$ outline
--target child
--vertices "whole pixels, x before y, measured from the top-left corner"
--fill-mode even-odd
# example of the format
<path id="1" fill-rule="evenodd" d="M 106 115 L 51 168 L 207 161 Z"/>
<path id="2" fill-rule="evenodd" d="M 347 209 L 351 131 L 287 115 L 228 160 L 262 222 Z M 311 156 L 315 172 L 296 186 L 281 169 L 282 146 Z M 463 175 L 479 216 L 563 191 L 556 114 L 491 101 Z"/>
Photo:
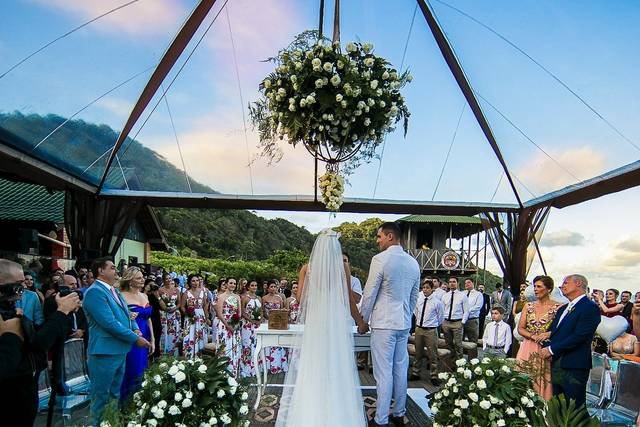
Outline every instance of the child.
<path id="1" fill-rule="evenodd" d="M 505 358 L 512 343 L 512 335 L 510 327 L 502 320 L 505 311 L 502 306 L 496 305 L 491 309 L 491 316 L 493 321 L 486 325 L 483 337 L 483 347 L 485 357 Z"/>

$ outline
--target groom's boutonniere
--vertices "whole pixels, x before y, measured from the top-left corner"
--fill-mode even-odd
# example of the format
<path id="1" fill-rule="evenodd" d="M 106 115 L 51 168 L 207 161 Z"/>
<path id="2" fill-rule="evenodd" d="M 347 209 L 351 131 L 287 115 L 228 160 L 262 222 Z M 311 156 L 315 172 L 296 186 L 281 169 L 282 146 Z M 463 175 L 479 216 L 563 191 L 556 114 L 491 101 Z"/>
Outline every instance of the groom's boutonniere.
<path id="1" fill-rule="evenodd" d="M 573 305 L 569 305 L 569 307 L 567 309 L 567 314 L 569 314 L 574 310 L 574 306 Z"/>

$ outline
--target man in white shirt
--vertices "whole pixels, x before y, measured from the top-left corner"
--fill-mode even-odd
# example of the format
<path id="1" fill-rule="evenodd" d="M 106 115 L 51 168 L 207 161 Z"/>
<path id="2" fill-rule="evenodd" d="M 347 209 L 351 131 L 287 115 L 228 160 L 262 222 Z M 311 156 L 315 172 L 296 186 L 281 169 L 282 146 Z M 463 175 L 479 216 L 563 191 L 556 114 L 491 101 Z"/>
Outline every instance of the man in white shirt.
<path id="1" fill-rule="evenodd" d="M 448 288 L 446 289 L 442 289 L 440 279 L 436 278 L 432 279 L 433 286 L 433 290 L 432 295 L 436 298 L 443 300 L 442 299 L 448 292 Z"/>
<path id="2" fill-rule="evenodd" d="M 492 308 L 491 312 L 492 322 L 487 324 L 483 335 L 483 346 L 484 356 L 488 357 L 505 358 L 512 343 L 511 327 L 502 320 L 505 309 L 499 305 Z"/>
<path id="3" fill-rule="evenodd" d="M 477 342 L 479 337 L 479 316 L 484 302 L 483 295 L 475 289 L 475 283 L 471 278 L 467 278 L 464 283 L 465 289 L 464 294 L 466 295 L 469 302 L 469 316 L 467 321 L 464 326 L 464 335 L 468 341 L 473 343 L 477 346 Z M 469 356 L 472 358 L 477 357 L 477 347 L 476 348 Z"/>
<path id="4" fill-rule="evenodd" d="M 418 294 L 418 299 L 414 314 L 416 319 L 415 340 L 415 356 L 410 378 L 412 380 L 416 380 L 420 379 L 420 371 L 426 348 L 426 350 L 429 366 L 431 381 L 434 386 L 440 386 L 440 381 L 437 376 L 438 372 L 437 368 L 438 358 L 437 353 L 438 343 L 437 329 L 442 323 L 444 319 L 444 305 L 441 300 L 433 295 L 433 284 L 431 280 L 427 278 L 422 285 L 422 292 Z"/>
<path id="5" fill-rule="evenodd" d="M 372 258 L 368 276 L 361 303 L 361 312 L 365 322 L 369 322 L 371 330 L 371 348 L 374 377 L 376 381 L 377 397 L 375 418 L 370 425 L 387 425 L 390 419 L 395 425 L 403 424 L 406 410 L 407 384 L 407 376 L 409 365 L 409 357 L 407 347 L 411 324 L 411 316 L 416 303 L 420 285 L 420 269 L 416 260 L 404 251 L 400 244 L 401 232 L 396 223 L 388 222 L 381 225 L 377 231 L 377 242 L 381 252 Z M 389 415 L 392 397 L 395 401 L 392 418 Z M 358 329 L 361 334 L 367 331 L 364 325 Z"/>
<path id="6" fill-rule="evenodd" d="M 467 321 L 469 316 L 469 305 L 468 300 L 465 294 L 458 290 L 458 278 L 451 276 L 448 281 L 449 292 L 442 297 L 445 310 L 445 317 L 442 328 L 447 347 L 452 353 L 454 361 L 463 357 L 462 339 L 463 335 L 463 328 Z"/>

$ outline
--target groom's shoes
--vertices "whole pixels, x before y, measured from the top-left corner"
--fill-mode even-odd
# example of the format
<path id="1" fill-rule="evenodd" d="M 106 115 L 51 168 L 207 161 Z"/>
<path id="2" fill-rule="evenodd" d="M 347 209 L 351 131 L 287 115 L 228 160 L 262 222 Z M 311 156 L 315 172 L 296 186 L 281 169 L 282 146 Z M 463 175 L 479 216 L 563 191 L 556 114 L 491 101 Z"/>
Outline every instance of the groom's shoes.
<path id="1" fill-rule="evenodd" d="M 375 420 L 375 418 L 372 418 L 368 423 L 368 427 L 388 427 L 392 425 L 390 424 L 378 424 Z"/>
<path id="2" fill-rule="evenodd" d="M 393 416 L 389 416 L 389 423 L 390 427 L 392 425 L 396 427 L 402 427 L 406 425 L 404 416 L 397 417 Z"/>

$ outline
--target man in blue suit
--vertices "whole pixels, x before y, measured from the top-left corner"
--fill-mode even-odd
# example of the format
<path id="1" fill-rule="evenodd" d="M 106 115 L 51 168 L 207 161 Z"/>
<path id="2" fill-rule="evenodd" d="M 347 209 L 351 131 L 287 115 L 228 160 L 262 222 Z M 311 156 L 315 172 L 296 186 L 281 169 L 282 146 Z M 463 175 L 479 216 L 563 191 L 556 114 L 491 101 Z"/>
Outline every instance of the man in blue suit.
<path id="1" fill-rule="evenodd" d="M 118 401 L 125 368 L 126 356 L 134 344 L 140 347 L 151 347 L 150 343 L 140 335 L 136 322 L 130 320 L 130 314 L 127 304 L 115 287 L 118 278 L 116 267 L 109 257 L 94 259 L 92 269 L 96 282 L 85 292 L 83 307 L 89 324 L 88 366 L 91 383 L 91 414 L 93 425 L 99 426 L 105 406 L 111 399 Z"/>
<path id="2" fill-rule="evenodd" d="M 561 292 L 571 301 L 559 309 L 551 325 L 550 345 L 542 349 L 541 353 L 544 358 L 552 358 L 551 378 L 554 395 L 564 394 L 567 399 L 573 399 L 578 407 L 585 405 L 586 395 L 586 386 L 591 366 L 591 345 L 596 329 L 600 322 L 600 312 L 598 308 L 586 295 L 588 284 L 587 280 L 583 275 L 573 274 L 565 278 L 561 287 Z"/>

